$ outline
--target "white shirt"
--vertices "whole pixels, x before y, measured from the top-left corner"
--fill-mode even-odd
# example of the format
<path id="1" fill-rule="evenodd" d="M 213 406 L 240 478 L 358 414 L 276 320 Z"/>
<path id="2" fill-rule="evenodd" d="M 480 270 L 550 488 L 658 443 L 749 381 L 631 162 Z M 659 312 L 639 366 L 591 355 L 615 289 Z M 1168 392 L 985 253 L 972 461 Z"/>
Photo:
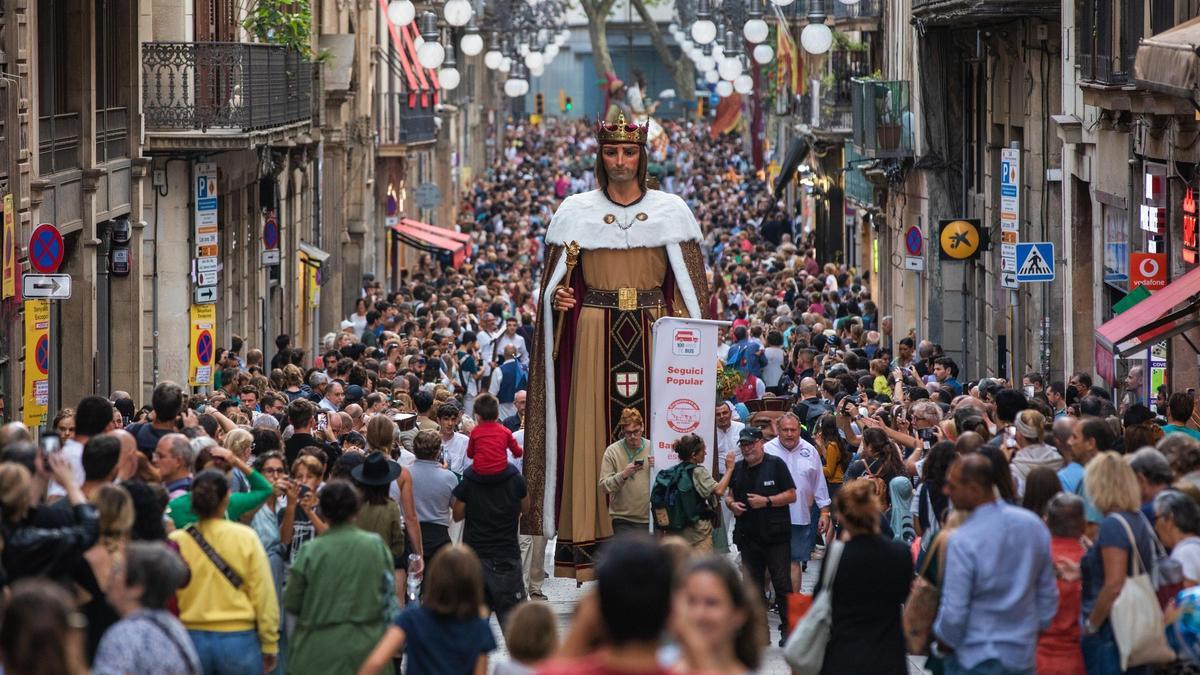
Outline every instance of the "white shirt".
<path id="1" fill-rule="evenodd" d="M 1200 580 L 1200 537 L 1192 536 L 1187 536 L 1176 544 L 1169 556 L 1180 563 L 1185 578 L 1195 581 Z"/>
<path id="2" fill-rule="evenodd" d="M 782 348 L 776 347 L 767 347 L 764 351 L 766 359 L 766 365 L 764 366 L 762 380 L 765 381 L 766 385 L 772 387 L 777 386 L 783 374 L 783 366 L 785 358 L 785 354 Z"/>
<path id="3" fill-rule="evenodd" d="M 492 342 L 498 337 L 482 329 L 476 334 L 477 345 L 478 345 L 481 362 L 481 372 L 485 377 L 491 370 L 491 363 L 493 358 Z M 502 362 L 503 353 L 498 351 L 495 355 L 497 363 Z"/>
<path id="4" fill-rule="evenodd" d="M 514 457 L 510 449 L 508 451 L 508 461 L 515 466 L 518 470 L 523 472 L 523 457 Z M 525 431 L 523 428 L 513 433 L 514 438 L 519 446 L 524 450 Z"/>
<path id="5" fill-rule="evenodd" d="M 443 458 L 446 462 L 450 470 L 458 475 L 462 475 L 465 471 L 473 462 L 468 458 L 466 454 L 469 437 L 456 431 L 449 441 L 442 441 L 442 450 Z"/>
<path id="6" fill-rule="evenodd" d="M 76 486 L 82 485 L 85 479 L 85 473 L 82 464 L 83 445 L 73 438 L 63 443 L 60 452 L 62 457 L 66 460 L 72 471 Z M 66 496 L 66 489 L 55 481 L 51 481 L 48 490 L 49 496 Z"/>
<path id="7" fill-rule="evenodd" d="M 507 333 L 503 333 L 496 338 L 496 353 L 498 362 L 502 362 L 505 349 L 507 346 L 512 345 L 516 348 L 516 354 L 517 358 L 523 366 L 528 366 L 529 356 L 524 337 L 518 333 L 510 337 Z"/>
<path id="8" fill-rule="evenodd" d="M 789 505 L 792 525 L 809 525 L 811 518 L 811 506 L 814 500 L 819 508 L 828 507 L 830 501 L 819 455 L 815 448 L 801 438 L 793 449 L 788 451 L 777 437 L 764 445 L 764 451 L 783 460 L 786 465 L 796 486 L 796 501 Z"/>
<path id="9" fill-rule="evenodd" d="M 330 412 L 337 412 L 336 406 L 330 402 L 327 398 L 322 398 L 319 403 L 319 406 L 322 410 Z"/>
<path id="10" fill-rule="evenodd" d="M 743 458 L 738 439 L 741 431 L 745 426 L 742 422 L 732 420 L 728 429 L 723 431 L 719 428 L 715 428 L 718 472 L 723 475 L 726 471 L 725 456 L 730 451 L 734 452 L 737 461 Z"/>

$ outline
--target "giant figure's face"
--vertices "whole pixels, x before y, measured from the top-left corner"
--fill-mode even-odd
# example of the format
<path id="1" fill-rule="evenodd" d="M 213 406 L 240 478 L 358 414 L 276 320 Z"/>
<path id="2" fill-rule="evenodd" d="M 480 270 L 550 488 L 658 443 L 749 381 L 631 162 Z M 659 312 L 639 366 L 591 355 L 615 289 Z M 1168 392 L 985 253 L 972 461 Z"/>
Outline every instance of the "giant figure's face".
<path id="1" fill-rule="evenodd" d="M 633 143 L 616 143 L 603 145 L 600 152 L 609 181 L 616 184 L 632 182 L 636 179 L 640 154 L 640 146 Z"/>

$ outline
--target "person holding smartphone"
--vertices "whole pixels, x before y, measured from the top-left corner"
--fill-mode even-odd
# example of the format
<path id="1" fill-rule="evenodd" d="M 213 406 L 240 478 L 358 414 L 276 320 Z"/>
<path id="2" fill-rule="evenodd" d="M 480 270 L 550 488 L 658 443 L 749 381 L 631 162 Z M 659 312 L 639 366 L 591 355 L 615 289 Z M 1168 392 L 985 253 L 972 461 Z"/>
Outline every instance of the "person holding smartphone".
<path id="1" fill-rule="evenodd" d="M 627 531 L 647 531 L 649 527 L 650 503 L 650 478 L 648 469 L 653 467 L 653 455 L 650 442 L 644 435 L 644 424 L 640 412 L 634 408 L 628 408 L 623 411 L 620 419 L 621 437 L 607 448 L 602 456 L 599 487 L 609 498 L 608 509 L 614 536 Z"/>

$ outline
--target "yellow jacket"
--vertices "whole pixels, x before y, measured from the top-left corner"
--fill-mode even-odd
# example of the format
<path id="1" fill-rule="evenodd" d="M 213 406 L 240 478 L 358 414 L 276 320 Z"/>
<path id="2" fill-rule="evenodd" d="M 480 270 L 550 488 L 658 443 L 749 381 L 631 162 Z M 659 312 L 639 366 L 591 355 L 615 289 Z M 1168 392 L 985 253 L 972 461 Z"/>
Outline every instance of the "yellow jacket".
<path id="1" fill-rule="evenodd" d="M 179 545 L 184 559 L 191 571 L 190 583 L 178 591 L 180 619 L 188 629 L 218 632 L 257 630 L 263 654 L 273 654 L 278 652 L 279 605 L 266 553 L 258 537 L 250 527 L 221 518 L 201 520 L 197 525 L 205 540 L 231 568 L 241 576 L 243 583 L 241 589 L 236 589 L 218 569 L 186 530 L 176 530 L 168 536 Z"/>

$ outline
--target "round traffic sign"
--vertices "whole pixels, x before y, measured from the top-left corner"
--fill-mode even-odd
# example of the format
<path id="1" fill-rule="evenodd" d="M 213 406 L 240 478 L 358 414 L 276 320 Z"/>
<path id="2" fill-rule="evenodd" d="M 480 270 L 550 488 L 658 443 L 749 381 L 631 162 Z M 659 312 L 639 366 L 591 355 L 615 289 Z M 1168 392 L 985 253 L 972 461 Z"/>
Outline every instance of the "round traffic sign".
<path id="1" fill-rule="evenodd" d="M 943 225 L 939 237 L 942 255 L 951 259 L 964 260 L 972 258 L 979 249 L 981 241 L 980 233 L 976 223 L 968 220 L 954 220 Z"/>
<path id="2" fill-rule="evenodd" d="M 32 268 L 37 272 L 43 274 L 52 274 L 57 271 L 63 260 L 64 250 L 63 239 L 55 226 L 48 223 L 42 223 L 35 228 L 31 236 L 29 246 L 29 258 Z"/>
<path id="3" fill-rule="evenodd" d="M 203 330 L 199 335 L 195 348 L 198 361 L 200 365 L 205 366 L 210 365 L 213 355 L 213 338 L 209 330 Z"/>
<path id="4" fill-rule="evenodd" d="M 273 249 L 278 248 L 279 242 L 279 230 L 277 221 L 274 216 L 270 216 L 265 220 L 263 231 L 263 240 L 264 248 L 269 249 Z"/>
<path id="5" fill-rule="evenodd" d="M 50 358 L 48 340 L 48 336 L 42 334 L 37 343 L 35 349 L 35 359 L 36 365 L 41 374 L 45 375 L 48 374 Z"/>
<path id="6" fill-rule="evenodd" d="M 914 225 L 909 227 L 905 234 L 905 244 L 909 256 L 917 256 L 921 255 L 922 249 L 922 237 L 920 229 Z"/>

